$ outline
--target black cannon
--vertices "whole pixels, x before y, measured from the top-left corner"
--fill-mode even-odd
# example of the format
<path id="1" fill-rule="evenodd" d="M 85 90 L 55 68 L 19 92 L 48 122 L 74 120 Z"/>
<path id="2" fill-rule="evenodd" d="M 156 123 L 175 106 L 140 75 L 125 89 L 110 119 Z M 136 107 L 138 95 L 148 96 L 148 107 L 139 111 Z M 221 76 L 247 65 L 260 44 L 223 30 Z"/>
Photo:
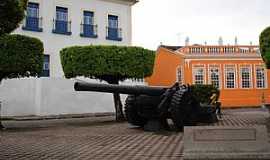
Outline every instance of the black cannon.
<path id="1" fill-rule="evenodd" d="M 100 92 L 113 93 L 128 94 L 125 103 L 125 113 L 128 123 L 138 126 L 142 126 L 156 125 L 166 129 L 169 128 L 168 120 L 171 119 L 176 129 L 183 130 L 183 126 L 191 126 L 195 125 L 200 122 L 205 123 L 214 122 L 217 120 L 213 107 L 201 107 L 200 104 L 192 94 L 190 87 L 185 85 L 180 85 L 176 83 L 170 88 L 159 87 L 137 86 L 116 85 L 110 84 L 100 84 L 81 82 L 76 82 L 73 88 L 77 91 L 93 91 Z"/>

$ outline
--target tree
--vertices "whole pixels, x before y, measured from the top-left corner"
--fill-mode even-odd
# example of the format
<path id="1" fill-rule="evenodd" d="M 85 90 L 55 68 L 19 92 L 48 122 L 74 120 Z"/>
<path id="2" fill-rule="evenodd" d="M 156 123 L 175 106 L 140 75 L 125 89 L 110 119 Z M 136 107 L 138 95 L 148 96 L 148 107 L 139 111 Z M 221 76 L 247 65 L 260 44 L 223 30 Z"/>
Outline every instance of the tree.
<path id="1" fill-rule="evenodd" d="M 81 76 L 103 80 L 111 84 L 119 84 L 119 82 L 129 78 L 141 79 L 152 74 L 153 67 L 155 54 L 153 53 L 155 52 L 139 47 L 113 46 L 77 46 L 65 48 L 60 51 L 62 65 L 66 78 L 73 78 L 77 76 Z M 122 104 L 120 98 L 120 94 L 113 94 L 116 113 L 116 121 L 123 121 L 124 117 L 122 109 Z"/>
<path id="2" fill-rule="evenodd" d="M 263 59 L 266 65 L 267 69 L 270 69 L 270 27 L 266 27 L 268 28 L 264 29 L 260 35 L 259 39 L 260 47 L 260 51 Z"/>
<path id="3" fill-rule="evenodd" d="M 43 62 L 43 43 L 38 39 L 25 36 L 21 35 L 4 35 L 0 36 L 0 84 L 3 79 L 8 78 L 16 78 L 33 76 L 37 76 L 42 72 Z M 1 119 L 0 121 L 0 129 L 1 127 Z"/>
<path id="4" fill-rule="evenodd" d="M 0 3 L 0 36 L 4 34 L 12 32 L 13 30 L 17 28 L 19 24 L 23 19 L 25 15 L 25 10 L 27 5 L 27 1 L 29 0 L 1 0 Z"/>

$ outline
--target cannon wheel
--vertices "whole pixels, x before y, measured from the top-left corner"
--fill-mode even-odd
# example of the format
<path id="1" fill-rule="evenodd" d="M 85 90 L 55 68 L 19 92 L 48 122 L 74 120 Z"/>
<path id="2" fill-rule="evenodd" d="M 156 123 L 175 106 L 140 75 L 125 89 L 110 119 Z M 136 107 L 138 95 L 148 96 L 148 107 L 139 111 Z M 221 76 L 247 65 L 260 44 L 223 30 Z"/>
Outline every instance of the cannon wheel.
<path id="1" fill-rule="evenodd" d="M 189 126 L 196 125 L 195 120 L 196 113 L 192 112 L 193 108 L 192 103 L 194 100 L 188 91 L 180 89 L 181 90 L 176 91 L 172 98 L 171 103 L 171 116 L 175 127 L 181 131 L 183 131 L 183 127 L 185 126 Z"/>
<path id="2" fill-rule="evenodd" d="M 145 118 L 141 117 L 138 113 L 138 107 L 136 105 L 136 97 L 134 95 L 130 95 L 126 98 L 125 105 L 125 114 L 128 122 L 132 124 L 137 126 L 141 126 L 141 127 L 145 125 L 147 121 Z"/>

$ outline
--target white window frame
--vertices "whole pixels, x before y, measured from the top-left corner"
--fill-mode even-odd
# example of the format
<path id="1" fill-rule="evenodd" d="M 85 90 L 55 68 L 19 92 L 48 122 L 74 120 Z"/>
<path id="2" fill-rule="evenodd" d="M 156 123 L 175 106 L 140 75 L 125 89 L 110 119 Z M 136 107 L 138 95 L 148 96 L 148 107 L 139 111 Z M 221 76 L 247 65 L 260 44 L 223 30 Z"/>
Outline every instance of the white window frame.
<path id="1" fill-rule="evenodd" d="M 179 82 L 180 85 L 183 85 L 184 83 L 184 76 L 183 67 L 182 66 L 178 66 L 176 69 L 176 82 Z M 180 70 L 180 74 L 179 76 L 179 72 Z M 180 76 L 180 80 L 179 78 Z"/>
<path id="2" fill-rule="evenodd" d="M 268 87 L 267 81 L 268 83 L 267 74 L 267 69 L 263 66 L 265 65 L 254 65 L 254 75 L 255 79 L 254 77 L 255 81 L 255 84 L 254 85 L 256 89 L 267 89 Z M 257 82 L 257 68 L 263 68 L 264 70 L 264 87 L 258 87 Z"/>
<path id="3" fill-rule="evenodd" d="M 198 69 L 202 69 L 203 71 L 203 78 L 202 82 L 204 82 L 201 84 L 206 84 L 206 78 L 205 65 L 201 65 L 195 64 L 197 65 L 192 65 L 192 84 L 197 84 L 194 82 L 196 82 L 195 78 L 197 76 L 195 76 L 197 68 Z"/>
<path id="4" fill-rule="evenodd" d="M 239 66 L 239 70 L 240 76 L 239 74 L 240 80 L 240 88 L 243 89 L 249 89 L 253 88 L 252 77 L 253 73 L 252 75 L 252 66 L 250 65 L 241 65 Z M 243 82 L 242 71 L 243 68 L 248 68 L 249 70 L 249 87 L 248 88 L 244 88 L 243 86 Z"/>
<path id="5" fill-rule="evenodd" d="M 218 69 L 218 81 L 219 85 L 218 89 L 221 89 L 222 87 L 222 79 L 221 74 L 222 76 L 221 71 L 221 67 L 218 65 L 209 65 L 208 68 L 208 84 L 212 84 L 211 69 Z"/>
<path id="6" fill-rule="evenodd" d="M 224 66 L 224 88 L 227 89 L 237 89 L 238 88 L 237 81 L 237 65 L 233 64 L 227 64 L 225 65 Z M 227 68 L 233 68 L 234 70 L 234 88 L 228 88 L 227 85 Z"/>

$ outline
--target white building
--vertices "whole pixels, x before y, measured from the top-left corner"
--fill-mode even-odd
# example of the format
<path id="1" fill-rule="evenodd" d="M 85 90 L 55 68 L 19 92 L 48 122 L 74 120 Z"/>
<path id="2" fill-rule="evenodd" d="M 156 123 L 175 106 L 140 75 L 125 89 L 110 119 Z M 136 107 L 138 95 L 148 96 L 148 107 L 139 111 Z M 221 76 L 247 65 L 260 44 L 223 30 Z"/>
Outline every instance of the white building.
<path id="1" fill-rule="evenodd" d="M 44 64 L 42 78 L 18 79 L 4 80 L 0 87 L 0 95 L 2 103 L 2 114 L 5 116 L 30 115 L 50 115 L 83 113 L 104 112 L 109 112 L 114 111 L 111 94 L 87 93 L 75 92 L 73 89 L 74 80 L 70 80 L 64 79 L 64 75 L 61 64 L 59 51 L 63 48 L 76 45 L 131 45 L 131 32 L 132 28 L 131 19 L 131 12 L 132 6 L 138 1 L 134 0 L 44 0 L 29 0 L 27 11 L 27 15 L 21 26 L 14 31 L 14 34 L 20 34 L 38 38 L 44 43 Z"/>

